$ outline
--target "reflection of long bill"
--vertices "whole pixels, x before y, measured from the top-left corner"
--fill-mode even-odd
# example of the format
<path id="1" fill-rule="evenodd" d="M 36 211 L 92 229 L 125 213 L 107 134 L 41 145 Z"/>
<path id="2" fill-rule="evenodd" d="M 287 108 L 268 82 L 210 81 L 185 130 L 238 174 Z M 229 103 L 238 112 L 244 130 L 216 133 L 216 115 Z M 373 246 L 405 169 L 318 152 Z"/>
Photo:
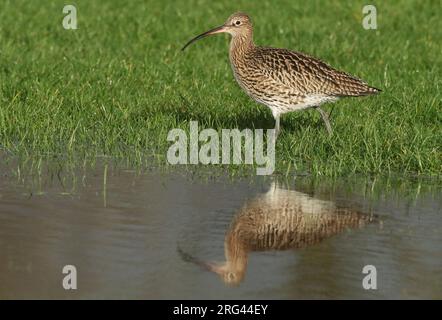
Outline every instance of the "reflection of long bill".
<path id="1" fill-rule="evenodd" d="M 201 260 L 191 255 L 184 251 L 183 251 L 178 245 L 177 250 L 183 260 L 189 262 L 193 263 L 202 268 L 208 271 L 215 272 L 217 272 L 217 266 L 215 263 L 207 262 Z"/>
<path id="2" fill-rule="evenodd" d="M 189 45 L 198 40 L 203 38 L 214 34 L 226 32 L 225 27 L 224 25 L 217 27 L 212 29 L 197 36 L 189 41 L 181 50 L 184 51 Z"/>

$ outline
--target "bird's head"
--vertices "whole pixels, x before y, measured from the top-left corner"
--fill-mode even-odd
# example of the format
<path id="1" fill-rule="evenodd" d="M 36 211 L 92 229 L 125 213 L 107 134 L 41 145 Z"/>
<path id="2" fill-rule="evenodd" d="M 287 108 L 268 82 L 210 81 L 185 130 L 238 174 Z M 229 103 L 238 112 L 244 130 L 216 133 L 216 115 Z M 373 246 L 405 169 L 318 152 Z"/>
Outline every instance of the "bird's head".
<path id="1" fill-rule="evenodd" d="M 240 12 L 238 12 L 231 15 L 224 24 L 223 27 L 224 27 L 226 31 L 224 31 L 234 36 L 237 35 L 246 33 L 252 29 L 252 23 L 250 18 L 247 14 Z"/>
<path id="2" fill-rule="evenodd" d="M 233 14 L 228 18 L 224 24 L 218 27 L 214 28 L 199 35 L 189 41 L 182 49 L 183 50 L 192 43 L 207 36 L 219 33 L 227 33 L 233 36 L 233 37 L 238 36 L 246 36 L 252 32 L 252 25 L 250 17 L 246 13 L 238 12 Z"/>

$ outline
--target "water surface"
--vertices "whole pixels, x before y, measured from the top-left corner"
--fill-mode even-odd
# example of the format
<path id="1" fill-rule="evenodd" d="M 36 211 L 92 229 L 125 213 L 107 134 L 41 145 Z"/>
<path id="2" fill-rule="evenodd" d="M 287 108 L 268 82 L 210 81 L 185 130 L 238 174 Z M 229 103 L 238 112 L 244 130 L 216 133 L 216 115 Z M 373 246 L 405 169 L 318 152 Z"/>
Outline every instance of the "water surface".
<path id="1" fill-rule="evenodd" d="M 290 299 L 299 298 L 442 298 L 442 203 L 440 186 L 428 181 L 411 181 L 403 179 L 365 179 L 355 178 L 335 181 L 305 177 L 240 179 L 200 177 L 180 172 L 165 172 L 154 170 L 140 173 L 126 168 L 99 164 L 85 169 L 65 170 L 44 170 L 38 175 L 29 175 L 11 163 L 1 166 L 0 195 L 0 298 L 134 298 L 179 299 L 202 298 Z M 66 291 L 62 285 L 64 265 L 75 265 L 78 273 L 78 290 Z M 377 271 L 377 290 L 365 290 L 362 285 L 364 265 L 374 265 Z"/>

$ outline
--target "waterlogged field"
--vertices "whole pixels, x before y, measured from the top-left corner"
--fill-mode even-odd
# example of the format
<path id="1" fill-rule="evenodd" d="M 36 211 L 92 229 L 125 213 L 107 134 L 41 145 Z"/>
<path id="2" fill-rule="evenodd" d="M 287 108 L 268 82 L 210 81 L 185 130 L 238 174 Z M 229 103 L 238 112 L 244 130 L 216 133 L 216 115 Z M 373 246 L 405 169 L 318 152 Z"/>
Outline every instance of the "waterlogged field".
<path id="1" fill-rule="evenodd" d="M 327 111 L 333 110 L 331 118 L 335 134 L 329 138 L 317 111 L 305 111 L 282 116 L 282 130 L 276 145 L 276 171 L 285 173 L 289 171 L 319 175 L 346 175 L 352 173 L 390 173 L 434 175 L 439 177 L 442 168 L 441 55 L 442 22 L 439 18 L 440 1 L 374 1 L 377 11 L 377 29 L 367 30 L 362 27 L 364 1 L 234 1 L 188 1 L 184 2 L 160 1 L 76 1 L 78 30 L 64 30 L 63 23 L 65 1 L 42 1 L 4 0 L 0 12 L 0 147 L 15 154 L 40 156 L 75 155 L 79 157 L 101 155 L 127 158 L 139 163 L 146 157 L 161 164 L 167 164 L 166 153 L 172 142 L 167 141 L 167 133 L 174 128 L 181 128 L 188 133 L 190 120 L 198 121 L 200 128 L 227 129 L 270 129 L 275 125 L 269 109 L 250 100 L 235 83 L 229 65 L 227 36 L 218 35 L 195 44 L 182 53 L 179 49 L 193 36 L 222 23 L 231 13 L 240 10 L 250 13 L 255 27 L 255 42 L 259 45 L 282 47 L 304 52 L 321 58 L 335 67 L 356 75 L 384 91 L 380 95 L 368 98 L 341 100 L 334 106 L 324 106 Z M 223 165 L 229 171 L 244 170 L 247 166 Z"/>
<path id="2" fill-rule="evenodd" d="M 228 1 L 78 0 L 66 9 L 66 1 L 1 0 L 0 9 L 0 299 L 23 298 L 263 299 L 328 298 L 442 298 L 442 189 L 442 79 L 440 0 L 371 1 L 376 8 L 376 29 L 363 28 L 365 1 Z M 343 100 L 323 108 L 330 113 L 334 134 L 329 137 L 318 112 L 310 110 L 284 115 L 276 145 L 272 144 L 274 119 L 269 109 L 252 101 L 235 83 L 229 63 L 227 35 L 217 35 L 194 44 L 182 53 L 180 49 L 190 38 L 222 23 L 232 12 L 245 11 L 253 18 L 255 44 L 303 51 L 361 78 L 383 91 L 377 96 Z M 185 310 L 182 303 L 176 313 L 193 312 L 200 315 L 211 310 Z M 73 22 L 72 7 L 76 13 L 76 29 L 67 29 Z"/>
<path id="3" fill-rule="evenodd" d="M 5 168 L 1 165 L 0 194 L 0 299 L 23 298 L 73 298 L 207 299 L 382 298 L 442 298 L 442 257 L 440 247 L 442 236 L 442 217 L 441 186 L 428 180 L 380 179 L 331 179 L 306 177 L 275 179 L 265 176 L 255 176 L 253 180 L 194 176 L 182 171 L 149 170 L 142 172 L 101 161 L 94 165 L 68 168 L 56 162 L 38 172 L 13 161 Z"/>

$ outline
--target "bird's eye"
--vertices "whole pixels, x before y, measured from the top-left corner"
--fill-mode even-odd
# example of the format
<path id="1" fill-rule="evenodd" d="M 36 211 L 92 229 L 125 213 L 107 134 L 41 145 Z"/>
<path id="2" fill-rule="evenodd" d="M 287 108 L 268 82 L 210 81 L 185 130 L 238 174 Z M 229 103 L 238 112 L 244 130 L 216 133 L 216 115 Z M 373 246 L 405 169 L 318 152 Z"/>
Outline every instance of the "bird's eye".
<path id="1" fill-rule="evenodd" d="M 241 24 L 241 23 L 238 19 L 236 22 L 235 20 L 235 25 L 237 25 L 237 26 Z"/>

